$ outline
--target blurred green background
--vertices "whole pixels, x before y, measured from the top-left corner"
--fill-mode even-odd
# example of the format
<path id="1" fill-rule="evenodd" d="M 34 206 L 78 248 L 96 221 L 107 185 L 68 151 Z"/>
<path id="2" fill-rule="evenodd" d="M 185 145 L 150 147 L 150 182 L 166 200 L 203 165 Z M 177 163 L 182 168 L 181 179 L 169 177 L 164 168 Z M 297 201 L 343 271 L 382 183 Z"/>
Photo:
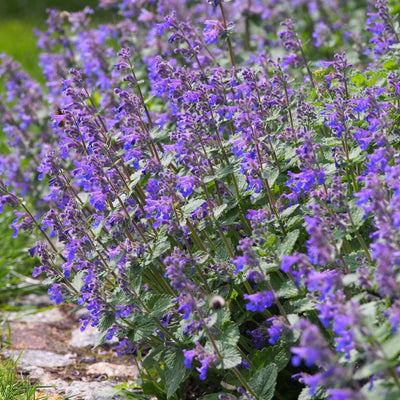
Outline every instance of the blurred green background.
<path id="1" fill-rule="evenodd" d="M 45 22 L 47 17 L 46 9 L 51 8 L 70 11 L 77 11 L 89 6 L 95 9 L 99 0 L 0 0 L 0 53 L 5 52 L 17 59 L 33 77 L 40 79 L 40 70 L 38 66 L 38 51 L 36 47 L 36 40 L 33 33 L 33 28 L 37 28 L 44 31 L 47 27 Z"/>

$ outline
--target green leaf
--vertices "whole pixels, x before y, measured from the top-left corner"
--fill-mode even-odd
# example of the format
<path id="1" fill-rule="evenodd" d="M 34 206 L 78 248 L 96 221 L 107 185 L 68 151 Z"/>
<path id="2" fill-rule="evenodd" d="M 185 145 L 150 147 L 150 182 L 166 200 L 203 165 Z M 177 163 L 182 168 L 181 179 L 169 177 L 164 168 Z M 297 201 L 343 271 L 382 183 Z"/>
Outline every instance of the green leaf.
<path id="1" fill-rule="evenodd" d="M 261 177 L 268 180 L 269 187 L 270 186 L 271 188 L 274 184 L 279 175 L 279 170 L 277 169 L 273 169 L 275 170 L 264 170 L 261 175 L 263 176 Z"/>
<path id="2" fill-rule="evenodd" d="M 147 314 L 143 315 L 138 315 L 134 317 L 134 322 L 137 327 L 136 329 L 131 331 L 128 335 L 129 340 L 133 342 L 137 342 L 143 340 L 149 340 L 149 336 L 153 334 L 157 328 L 157 325 L 151 316 Z"/>
<path id="3" fill-rule="evenodd" d="M 375 374 L 383 371 L 387 369 L 387 368 L 394 367 L 397 365 L 397 360 L 391 360 L 391 361 L 379 359 L 365 365 L 358 370 L 357 371 L 354 375 L 354 379 L 364 379 L 369 377 Z"/>
<path id="4" fill-rule="evenodd" d="M 383 68 L 387 71 L 393 71 L 399 69 L 399 67 L 398 62 L 394 59 L 388 59 L 390 60 L 386 60 L 383 64 Z"/>
<path id="5" fill-rule="evenodd" d="M 267 347 L 257 352 L 254 356 L 253 363 L 257 368 L 261 367 L 265 365 L 275 364 L 278 372 L 284 369 L 287 365 L 290 360 L 291 356 L 289 347 L 285 347 L 277 345 L 273 346 Z"/>
<path id="6" fill-rule="evenodd" d="M 72 280 L 72 284 L 75 289 L 79 292 L 81 291 L 79 290 L 83 287 L 84 283 L 83 279 L 81 278 L 84 276 L 84 272 L 86 271 L 80 270 L 82 271 L 78 271 L 74 276 Z"/>
<path id="7" fill-rule="evenodd" d="M 168 295 L 162 294 L 155 294 L 150 297 L 146 304 L 149 309 L 150 311 L 151 309 L 151 316 L 156 317 L 160 317 L 165 314 L 165 313 L 170 307 L 172 303 L 173 297 Z"/>
<path id="8" fill-rule="evenodd" d="M 288 280 L 284 282 L 279 286 L 279 289 L 275 290 L 276 296 L 282 298 L 292 298 L 298 296 L 298 291 L 294 284 L 291 280 Z M 274 285 L 273 285 L 273 287 L 278 287 Z"/>
<path id="9" fill-rule="evenodd" d="M 372 389 L 370 383 L 371 382 L 366 383 L 363 387 L 361 391 L 364 396 L 367 400 L 396 400 L 400 399 L 400 391 L 392 380 L 378 380 L 374 382 Z"/>
<path id="10" fill-rule="evenodd" d="M 215 174 L 216 178 L 220 179 L 224 177 L 233 173 L 234 171 L 234 167 L 231 165 L 224 167 L 215 172 L 217 173 Z"/>
<path id="11" fill-rule="evenodd" d="M 145 368 L 149 368 L 153 366 L 155 363 L 159 363 L 162 358 L 167 350 L 167 349 L 164 345 L 160 345 L 155 348 L 151 349 L 142 362 L 142 366 Z"/>
<path id="12" fill-rule="evenodd" d="M 150 381 L 150 380 L 143 383 L 141 388 L 142 388 L 144 394 L 152 396 L 156 396 L 157 400 L 166 400 L 167 398 L 164 391 L 161 388 L 155 381 Z"/>
<path id="13" fill-rule="evenodd" d="M 255 373 L 249 384 L 252 390 L 258 395 L 260 399 L 267 400 L 271 400 L 273 397 L 275 389 L 278 370 L 277 366 L 274 364 L 270 364 Z"/>
<path id="14" fill-rule="evenodd" d="M 327 398 L 327 394 L 326 393 L 322 388 L 318 387 L 314 396 L 310 395 L 310 388 L 308 387 L 304 387 L 306 388 L 303 388 L 297 400 L 323 400 Z"/>
<path id="15" fill-rule="evenodd" d="M 218 340 L 224 343 L 229 346 L 236 346 L 239 340 L 240 336 L 239 328 L 238 325 L 231 321 L 229 321 L 223 326 L 223 330 L 221 335 L 217 337 Z"/>
<path id="16" fill-rule="evenodd" d="M 167 390 L 167 399 L 174 395 L 179 386 L 184 379 L 187 372 L 187 370 L 184 364 L 184 356 L 182 350 L 174 348 L 166 354 L 164 359 L 165 363 L 165 382 Z"/>
<path id="17" fill-rule="evenodd" d="M 223 204 L 214 208 L 214 218 L 217 219 L 222 215 L 224 211 L 227 207 L 227 203 Z"/>
<path id="18" fill-rule="evenodd" d="M 104 314 L 106 313 L 101 313 L 97 326 L 97 327 L 100 332 L 104 332 L 108 329 L 114 324 L 115 320 L 115 315 L 112 311 L 111 313 Z"/>
<path id="19" fill-rule="evenodd" d="M 221 369 L 229 369 L 235 367 L 242 362 L 242 358 L 239 352 L 236 347 L 230 346 L 223 342 L 219 340 L 214 342 L 215 343 L 222 357 L 222 359 L 216 368 Z M 214 349 L 207 343 L 210 347 L 211 352 Z"/>
<path id="20" fill-rule="evenodd" d="M 142 176 L 143 172 L 142 170 L 139 170 L 132 174 L 131 174 L 129 183 L 129 187 L 132 191 L 134 189 L 137 184 L 140 180 Z"/>
<path id="21" fill-rule="evenodd" d="M 231 258 L 229 253 L 227 249 L 224 245 L 222 245 L 218 247 L 216 253 L 216 257 L 219 261 L 220 260 L 230 261 Z"/>
<path id="22" fill-rule="evenodd" d="M 289 300 L 285 305 L 286 311 L 290 313 L 300 314 L 306 311 L 315 310 L 315 303 L 312 299 L 308 298 L 301 298 L 299 299 Z"/>
<path id="23" fill-rule="evenodd" d="M 299 206 L 299 204 L 297 204 L 283 210 L 280 215 L 283 218 L 289 217 Z"/>
<path id="24" fill-rule="evenodd" d="M 181 208 L 183 212 L 185 217 L 189 217 L 193 211 L 197 209 L 202 206 L 205 202 L 205 200 L 203 199 L 193 199 L 195 200 L 191 200 Z"/>
<path id="25" fill-rule="evenodd" d="M 285 255 L 289 255 L 291 252 L 299 236 L 300 231 L 298 230 L 294 230 L 290 232 L 289 232 L 283 242 L 279 247 L 278 249 L 278 253 L 280 256 Z"/>
<path id="26" fill-rule="evenodd" d="M 157 242 L 156 243 L 152 250 L 152 259 L 159 257 L 161 255 L 167 251 L 171 246 L 171 244 L 166 237 L 163 237 Z"/>
<path id="27" fill-rule="evenodd" d="M 357 229 L 362 225 L 364 220 L 365 212 L 363 208 L 356 205 L 356 202 L 357 201 L 353 200 L 349 202 L 350 213 L 354 224 L 356 229 Z"/>
<path id="28" fill-rule="evenodd" d="M 398 332 L 383 343 L 382 346 L 383 352 L 388 359 L 393 359 L 399 355 L 400 351 L 400 333 Z"/>
<path id="29" fill-rule="evenodd" d="M 363 74 L 359 73 L 354 73 L 351 80 L 353 82 L 351 83 L 355 83 L 358 87 L 364 86 L 367 81 L 367 79 Z"/>

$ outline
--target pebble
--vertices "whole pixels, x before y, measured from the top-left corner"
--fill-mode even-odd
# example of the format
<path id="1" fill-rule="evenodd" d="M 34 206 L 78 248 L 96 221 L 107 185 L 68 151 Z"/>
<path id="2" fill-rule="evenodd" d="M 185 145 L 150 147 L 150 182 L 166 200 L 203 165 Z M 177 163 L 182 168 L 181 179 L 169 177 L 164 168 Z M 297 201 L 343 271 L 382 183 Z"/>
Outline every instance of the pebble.
<path id="1" fill-rule="evenodd" d="M 33 350 L 27 349 L 22 352 L 18 350 L 14 350 L 4 349 L 3 354 L 7 357 L 12 357 L 15 361 L 21 353 L 18 363 L 20 368 L 33 366 L 38 367 L 51 368 L 60 367 L 64 367 L 71 364 L 75 362 L 75 355 L 71 354 L 57 354 L 52 352 L 40 350 Z"/>
<path id="2" fill-rule="evenodd" d="M 106 362 L 98 362 L 87 367 L 86 373 L 93 375 L 106 375 L 109 377 L 128 377 L 131 379 L 135 379 L 139 378 L 139 374 L 136 365 L 129 366 L 114 364 Z"/>
<path id="3" fill-rule="evenodd" d="M 81 331 L 80 328 L 73 329 L 71 332 L 71 338 L 69 341 L 70 346 L 78 348 L 89 347 L 87 346 L 93 347 L 97 344 L 99 340 L 102 335 L 97 328 L 89 325 L 84 331 Z M 118 343 L 118 339 L 114 338 L 110 341 L 106 341 L 105 343 L 114 344 Z"/>
<path id="4" fill-rule="evenodd" d="M 23 316 L 19 316 L 15 319 L 19 322 L 34 323 L 51 323 L 58 322 L 62 321 L 65 317 L 64 316 L 59 309 L 56 307 L 37 313 L 28 312 L 21 315 Z"/>

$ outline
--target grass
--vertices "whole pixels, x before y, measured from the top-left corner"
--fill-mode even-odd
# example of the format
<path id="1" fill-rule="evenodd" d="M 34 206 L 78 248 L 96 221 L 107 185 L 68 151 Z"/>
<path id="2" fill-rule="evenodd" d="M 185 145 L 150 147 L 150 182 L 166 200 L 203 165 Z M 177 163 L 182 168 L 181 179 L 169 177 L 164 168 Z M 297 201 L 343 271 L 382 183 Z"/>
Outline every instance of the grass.
<path id="1" fill-rule="evenodd" d="M 3 400 L 44 400 L 49 397 L 45 395 L 38 395 L 37 390 L 41 387 L 36 384 L 31 384 L 28 378 L 24 378 L 18 374 L 17 369 L 19 358 L 21 357 L 22 351 L 16 360 L 9 358 L 0 362 L 0 398 Z"/>
<path id="2" fill-rule="evenodd" d="M 4 52 L 11 56 L 16 60 L 21 63 L 31 76 L 37 79 L 42 79 L 41 71 L 38 65 L 38 58 L 39 52 L 36 46 L 36 40 L 33 33 L 33 28 L 43 28 L 44 24 L 37 23 L 34 21 L 12 19 L 10 20 L 0 20 L 0 53 Z"/>

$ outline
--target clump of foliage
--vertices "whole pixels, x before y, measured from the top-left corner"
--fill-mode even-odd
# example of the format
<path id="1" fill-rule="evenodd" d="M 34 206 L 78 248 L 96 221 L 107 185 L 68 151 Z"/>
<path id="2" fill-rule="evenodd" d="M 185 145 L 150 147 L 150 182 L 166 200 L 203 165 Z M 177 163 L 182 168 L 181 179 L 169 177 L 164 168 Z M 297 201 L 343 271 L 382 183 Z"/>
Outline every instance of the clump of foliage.
<path id="1" fill-rule="evenodd" d="M 400 282 L 399 200 L 400 150 L 398 120 L 400 105 L 399 27 L 396 14 L 385 0 L 368 3 L 361 1 L 187 1 L 161 0 L 152 2 L 113 0 L 100 0 L 99 8 L 109 10 L 111 23 L 93 27 L 90 23 L 91 8 L 78 13 L 49 11 L 49 31 L 37 34 L 46 85 L 43 89 L 6 56 L 2 57 L 1 75 L 6 92 L 0 104 L 3 128 L 9 138 L 9 151 L 1 160 L 1 204 L 15 208 L 14 232 L 36 228 L 44 238 L 30 251 L 42 260 L 32 275 L 45 275 L 51 297 L 57 304 L 69 300 L 87 308 L 81 328 L 93 325 L 104 333 L 103 339 L 119 338 L 118 351 L 134 355 L 140 365 L 143 391 L 163 399 L 351 399 L 398 398 L 400 394 L 399 364 Z"/>

